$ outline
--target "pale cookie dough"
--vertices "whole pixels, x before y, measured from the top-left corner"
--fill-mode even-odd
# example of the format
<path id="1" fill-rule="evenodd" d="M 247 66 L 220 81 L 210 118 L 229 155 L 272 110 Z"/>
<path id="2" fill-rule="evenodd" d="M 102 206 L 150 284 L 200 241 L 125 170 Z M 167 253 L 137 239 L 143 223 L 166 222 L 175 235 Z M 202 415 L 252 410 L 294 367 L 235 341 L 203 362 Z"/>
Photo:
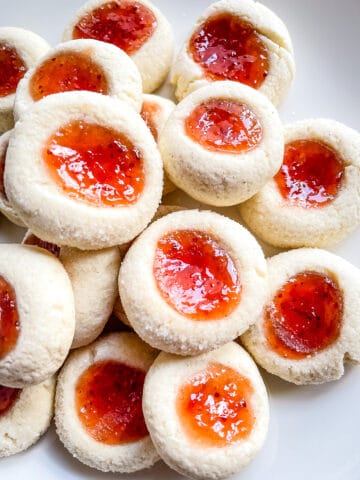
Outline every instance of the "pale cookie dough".
<path id="1" fill-rule="evenodd" d="M 16 401 L 9 410 L 0 416 L 0 458 L 10 456 L 25 450 L 38 441 L 48 428 L 50 424 L 53 414 L 53 408 L 55 389 L 55 377 L 46 380 L 40 384 L 25 388 L 20 393 Z"/>
<path id="2" fill-rule="evenodd" d="M 0 248 L 0 274 L 14 289 L 16 297 L 16 307 L 18 312 L 20 325 L 20 332 L 14 347 L 0 361 L 0 385 L 22 388 L 40 383 L 51 376 L 60 368 L 68 353 L 73 339 L 75 324 L 74 301 L 73 293 L 69 277 L 60 262 L 52 255 L 40 248 L 20 245 L 8 245 L 2 244 Z"/>
<path id="3" fill-rule="evenodd" d="M 170 69 L 174 50 L 174 36 L 171 25 L 159 9 L 153 4 L 146 0 L 137 0 L 137 2 L 143 5 L 153 13 L 156 19 L 155 30 L 148 40 L 136 51 L 130 55 L 138 68 L 141 75 L 144 93 L 150 93 L 157 89 L 164 81 Z M 83 18 L 94 10 L 105 6 L 111 2 L 108 0 L 89 0 L 73 16 L 66 28 L 62 40 L 67 41 L 74 38 L 73 31 L 75 26 Z"/>
<path id="4" fill-rule="evenodd" d="M 258 318 L 256 322 L 240 339 L 259 365 L 271 373 L 296 384 L 318 384 L 339 379 L 344 373 L 344 361 L 350 361 L 354 363 L 360 363 L 360 323 L 359 319 L 360 301 L 360 271 L 355 267 L 345 260 L 327 251 L 318 249 L 299 249 L 277 255 L 268 260 L 270 288 L 267 299 L 268 304 L 279 289 L 292 277 L 303 272 L 317 272 L 328 276 L 334 279 L 343 297 L 343 312 L 342 323 L 339 337 L 328 347 L 304 358 L 296 359 L 285 358 L 273 350 L 269 344 L 264 332 L 264 311 Z"/>
<path id="5" fill-rule="evenodd" d="M 143 405 L 145 419 L 153 441 L 163 460 L 172 468 L 181 474 L 194 479 L 203 480 L 215 480 L 224 478 L 241 471 L 253 459 L 264 443 L 268 429 L 269 415 L 268 397 L 264 383 L 255 364 L 249 355 L 236 343 L 231 342 L 212 352 L 191 358 L 180 358 L 163 352 L 157 358 L 147 375 L 144 388 Z M 191 439 L 183 428 L 183 420 L 179 416 L 176 406 L 178 392 L 183 385 L 195 375 L 205 370 L 214 363 L 223 365 L 231 368 L 250 381 L 253 388 L 251 399 L 251 407 L 256 418 L 255 423 L 248 437 L 223 447 L 203 446 Z"/>
<path id="6" fill-rule="evenodd" d="M 15 99 L 14 113 L 15 119 L 19 119 L 24 113 L 34 102 L 31 90 L 31 82 L 35 75 L 45 62 L 48 62 L 62 54 L 73 55 L 83 55 L 85 59 L 87 58 L 102 72 L 102 76 L 108 87 L 108 95 L 123 101 L 139 112 L 141 108 L 142 98 L 142 87 L 141 78 L 137 68 L 132 60 L 121 50 L 110 44 L 90 39 L 76 40 L 60 44 L 51 50 L 37 62 L 36 66 L 29 70 L 19 84 Z M 66 76 L 63 76 L 62 81 L 66 86 Z M 56 93 L 61 93 L 61 89 Z"/>
<path id="7" fill-rule="evenodd" d="M 31 68 L 50 48 L 49 44 L 42 38 L 38 35 L 28 30 L 14 27 L 0 27 L 0 44 L 4 44 L 9 47 L 15 49 L 27 69 Z M 15 98 L 15 93 L 13 93 L 0 98 L 0 134 L 14 127 L 13 109 Z"/>
<path id="8" fill-rule="evenodd" d="M 284 150 L 282 126 L 277 111 L 271 103 L 265 96 L 251 88 L 234 82 L 225 81 L 212 83 L 194 92 L 177 105 L 162 132 L 159 142 L 159 147 L 167 174 L 172 182 L 196 200 L 214 206 L 228 206 L 238 204 L 248 199 L 260 190 L 276 173 L 281 165 Z M 209 150 L 188 136 L 185 130 L 185 121 L 196 107 L 212 99 L 229 101 L 245 105 L 255 114 L 262 129 L 262 137 L 259 144 L 248 150 L 236 153 Z"/>
<path id="9" fill-rule="evenodd" d="M 162 190 L 162 162 L 154 140 L 141 117 L 125 103 L 110 97 L 90 92 L 68 92 L 55 95 L 51 95 L 36 103 L 22 119 L 18 121 L 9 144 L 5 172 L 5 187 L 9 198 L 28 227 L 40 238 L 51 243 L 75 247 L 83 250 L 102 249 L 130 241 L 142 231 L 150 221 L 155 213 L 161 198 Z M 109 206 L 71 197 L 52 178 L 43 159 L 43 149 L 49 138 L 60 128 L 74 121 L 83 121 L 112 129 L 127 137 L 141 155 L 144 173 L 144 187 L 138 199 L 130 205 Z"/>
<path id="10" fill-rule="evenodd" d="M 119 293 L 126 314 L 132 327 L 141 338 L 155 348 L 180 355 L 193 355 L 212 350 L 235 338 L 246 330 L 260 314 L 267 289 L 267 280 L 266 263 L 260 247 L 250 233 L 236 222 L 213 212 L 190 210 L 170 214 L 154 223 L 138 237 L 127 253 L 120 269 L 119 280 Z M 238 272 L 242 290 L 240 301 L 228 315 L 216 320 L 194 320 L 182 314 L 169 304 L 159 291 L 153 272 L 155 254 L 159 239 L 175 230 L 192 230 L 208 234 L 218 242 L 230 255 Z"/>
<path id="11" fill-rule="evenodd" d="M 124 443 L 116 445 L 108 445 L 93 438 L 87 431 L 81 422 L 76 411 L 76 402 L 75 389 L 80 376 L 90 367 L 96 363 L 108 360 L 120 362 L 132 367 L 146 371 L 148 370 L 156 357 L 157 352 L 144 343 L 133 333 L 112 333 L 98 340 L 91 345 L 75 351 L 70 355 L 59 376 L 56 393 L 55 419 L 57 432 L 63 444 L 72 455 L 84 464 L 105 472 L 111 472 L 128 473 L 152 466 L 159 458 L 149 435 L 131 443 Z"/>
<path id="12" fill-rule="evenodd" d="M 340 155 L 344 163 L 344 175 L 340 189 L 335 199 L 326 205 L 319 207 L 302 207 L 288 201 L 282 197 L 274 180 L 270 180 L 259 193 L 239 207 L 242 217 L 251 230 L 264 241 L 274 246 L 286 248 L 309 247 L 325 247 L 340 241 L 350 234 L 360 224 L 360 134 L 354 130 L 334 120 L 322 119 L 307 119 L 285 126 L 285 144 L 297 140 L 312 140 L 319 141 L 328 146 Z"/>
<path id="13" fill-rule="evenodd" d="M 228 13 L 251 24 L 257 32 L 268 51 L 269 63 L 269 73 L 259 89 L 263 93 L 276 105 L 280 104 L 286 96 L 295 75 L 295 65 L 292 44 L 288 30 L 282 21 L 277 15 L 260 3 L 252 0 L 221 0 L 212 4 L 197 21 L 190 35 L 182 47 L 173 66 L 171 74 L 171 81 L 176 87 L 176 96 L 180 100 L 195 90 L 206 85 L 214 80 L 207 78 L 201 66 L 195 62 L 189 50 L 189 43 L 192 36 L 207 19 L 223 13 Z"/>

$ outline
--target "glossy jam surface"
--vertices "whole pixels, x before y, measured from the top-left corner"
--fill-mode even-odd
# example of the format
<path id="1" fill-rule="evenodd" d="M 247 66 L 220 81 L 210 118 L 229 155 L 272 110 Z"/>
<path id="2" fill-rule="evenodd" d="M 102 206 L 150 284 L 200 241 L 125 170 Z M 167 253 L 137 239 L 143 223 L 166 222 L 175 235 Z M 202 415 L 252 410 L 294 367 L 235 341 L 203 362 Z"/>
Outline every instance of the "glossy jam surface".
<path id="1" fill-rule="evenodd" d="M 154 263 L 154 275 L 159 291 L 168 304 L 180 313 L 194 320 L 215 320 L 220 319 L 232 313 L 239 303 L 241 295 L 241 286 L 238 272 L 232 258 L 216 239 L 204 232 L 191 230 L 176 230 L 164 236 L 158 241 Z"/>
<path id="2" fill-rule="evenodd" d="M 2 154 L 0 154 L 0 195 L 6 200 L 7 200 L 7 196 L 6 194 L 4 180 L 5 164 L 7 148 L 7 145 Z"/>
<path id="3" fill-rule="evenodd" d="M 48 140 L 43 152 L 43 158 L 50 174 L 55 182 L 71 197 L 99 206 L 110 206 L 125 205 L 135 203 L 139 197 L 144 187 L 144 174 L 141 155 L 137 148 L 122 134 L 108 127 L 87 123 L 83 121 L 74 121 L 58 129 Z"/>
<path id="4" fill-rule="evenodd" d="M 268 50 L 253 26 L 249 23 L 228 13 L 224 13 L 209 18 L 206 22 L 201 25 L 191 38 L 189 48 L 194 61 L 200 65 L 206 76 L 212 80 L 228 80 L 240 82 L 255 88 L 259 88 L 268 75 L 269 67 L 269 59 Z"/>
<path id="5" fill-rule="evenodd" d="M 156 124 L 155 117 L 158 113 L 159 115 L 160 109 L 161 107 L 157 104 L 153 102 L 148 101 L 144 101 L 142 105 L 141 115 L 151 132 L 156 142 L 158 139 L 158 130 Z"/>
<path id="6" fill-rule="evenodd" d="M 9 283 L 0 275 L 0 361 L 4 358 L 12 351 L 16 344 L 20 333 L 20 322 L 17 308 L 15 291 Z"/>
<path id="7" fill-rule="evenodd" d="M 113 44 L 125 51 L 129 55 L 133 54 L 140 49 L 153 34 L 157 26 L 156 18 L 152 11 L 144 5 L 136 1 L 126 0 L 120 1 L 111 1 L 107 2 L 83 16 L 75 26 L 73 32 L 73 39 L 86 38 L 91 38 Z"/>
<path id="8" fill-rule="evenodd" d="M 290 278 L 278 291 L 266 309 L 265 322 L 265 331 L 268 344 L 273 350 L 284 358 L 301 359 L 323 350 L 333 344 L 339 336 L 342 324 L 343 306 L 343 299 L 341 291 L 333 279 L 326 275 L 315 272 L 307 271 Z"/>
<path id="9" fill-rule="evenodd" d="M 39 66 L 31 77 L 29 87 L 32 98 L 36 101 L 48 95 L 62 92 L 83 90 L 106 94 L 108 93 L 108 87 L 105 75 L 101 67 L 91 60 L 91 52 L 90 48 L 88 54 L 81 52 L 63 52 L 45 61 Z"/>
<path id="10" fill-rule="evenodd" d="M 217 363 L 212 363 L 207 369 L 196 374 L 180 387 L 177 397 L 177 412 L 184 430 L 189 437 L 196 443 L 206 447 L 223 447 L 240 441 L 249 436 L 256 420 L 251 406 L 251 400 L 253 388 L 249 380 L 230 367 Z"/>
<path id="11" fill-rule="evenodd" d="M 46 241 L 42 240 L 35 235 L 31 233 L 26 238 L 24 242 L 25 245 L 28 245 L 37 246 L 44 249 L 48 251 L 57 257 L 61 256 L 60 255 L 60 246 L 57 245 Z"/>
<path id="12" fill-rule="evenodd" d="M 0 42 L 0 98 L 11 94 L 15 93 L 18 84 L 25 74 L 27 70 L 26 66 L 21 58 L 17 52 L 15 48 L 12 47 L 1 41 Z"/>
<path id="13" fill-rule="evenodd" d="M 326 205 L 335 199 L 340 189 L 344 175 L 344 163 L 337 153 L 332 149 L 319 141 L 305 140 L 297 140 L 286 145 L 283 163 L 282 167 L 275 177 L 275 181 L 280 192 L 284 199 L 302 207 L 321 207 Z"/>
<path id="14" fill-rule="evenodd" d="M 227 100 L 212 99 L 197 106 L 185 120 L 185 131 L 190 138 L 201 145 L 208 150 L 227 153 L 238 153 L 248 151 L 254 148 L 261 142 L 262 136 L 262 127 L 255 113 L 246 105 Z"/>
<path id="15" fill-rule="evenodd" d="M 21 389 L 7 387 L 0 385 L 0 417 L 5 414 L 11 409 L 18 399 L 20 395 L 21 391 Z"/>
<path id="16" fill-rule="evenodd" d="M 134 442 L 139 440 L 148 434 L 142 411 L 142 397 L 145 372 L 116 361 L 102 361 L 94 364 L 81 375 L 77 383 L 75 392 L 77 413 L 82 424 L 92 438 L 108 445 L 115 445 Z"/>

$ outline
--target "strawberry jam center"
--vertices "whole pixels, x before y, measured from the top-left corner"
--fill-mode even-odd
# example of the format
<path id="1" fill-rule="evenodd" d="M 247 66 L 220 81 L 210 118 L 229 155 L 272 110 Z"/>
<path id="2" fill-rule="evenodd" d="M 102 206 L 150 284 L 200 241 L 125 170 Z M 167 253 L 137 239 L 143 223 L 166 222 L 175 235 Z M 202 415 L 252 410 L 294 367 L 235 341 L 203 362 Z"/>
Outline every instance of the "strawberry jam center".
<path id="1" fill-rule="evenodd" d="M 1 416 L 6 414 L 13 406 L 16 402 L 22 390 L 20 389 L 7 387 L 0 385 L 0 418 L 2 417 Z"/>
<path id="2" fill-rule="evenodd" d="M 43 158 L 51 176 L 58 185 L 71 197 L 101 206 L 110 206 L 125 205 L 135 203 L 139 197 L 144 187 L 144 174 L 141 155 L 137 148 L 122 134 L 111 128 L 82 121 L 74 121 L 58 129 L 49 139 L 43 151 Z"/>
<path id="3" fill-rule="evenodd" d="M 220 319 L 232 313 L 239 303 L 241 294 L 241 286 L 238 273 L 233 260 L 227 251 L 211 236 L 201 231 L 185 230 L 176 230 L 160 238 L 157 245 L 154 263 L 154 274 L 159 291 L 168 304 L 180 313 L 194 320 L 215 320 Z"/>
<path id="4" fill-rule="evenodd" d="M 177 411 L 183 429 L 192 440 L 204 447 L 223 447 L 240 441 L 248 437 L 252 430 L 255 421 L 255 417 L 251 407 L 252 386 L 249 380 L 241 375 L 236 370 L 221 364 L 215 363 L 210 365 L 207 369 L 196 374 L 187 380 L 178 393 L 177 398 Z"/>
<path id="5" fill-rule="evenodd" d="M 224 13 L 210 18 L 202 24 L 192 36 L 189 47 L 194 61 L 200 65 L 204 72 L 206 77 L 212 80 L 228 80 L 240 82 L 255 88 L 259 88 L 267 76 L 269 69 L 269 61 L 267 49 L 259 35 L 251 24 L 228 13 Z"/>
<path id="6" fill-rule="evenodd" d="M 318 141 L 308 140 L 297 140 L 286 145 L 283 163 L 282 167 L 275 177 L 275 181 L 280 192 L 283 198 L 301 207 L 321 207 L 326 205 L 335 199 L 340 189 L 344 175 L 344 162 L 334 150 Z"/>
<path id="7" fill-rule="evenodd" d="M 142 411 L 142 397 L 145 372 L 116 361 L 102 361 L 96 363 L 87 369 L 80 377 L 76 386 L 76 407 L 78 416 L 84 427 L 91 437 L 100 442 L 110 445 L 114 445 L 135 442 L 148 435 Z"/>
<path id="8" fill-rule="evenodd" d="M 8 353 L 10 353 L 15 346 L 20 332 L 20 322 L 16 302 L 16 295 L 14 290 L 10 284 L 0 275 L 0 360 L 6 357 Z"/>
<path id="9" fill-rule="evenodd" d="M 226 100 L 212 99 L 197 106 L 185 120 L 185 129 L 188 136 L 208 150 L 220 152 L 237 153 L 251 150 L 259 144 L 262 138 L 262 127 L 256 115 L 246 105 Z"/>
<path id="10" fill-rule="evenodd" d="M 81 52 L 68 52 L 60 53 L 53 57 L 43 62 L 36 70 L 31 78 L 29 86 L 32 98 L 36 101 L 48 95 L 62 92 L 71 91 L 83 90 L 107 94 L 108 92 L 108 85 L 103 70 L 94 62 L 90 59 L 91 51 L 90 48 L 88 54 Z"/>
<path id="11" fill-rule="evenodd" d="M 289 279 L 278 291 L 266 309 L 265 324 L 265 329 L 267 340 L 271 348 L 282 357 L 293 359 L 301 359 L 323 350 L 333 344 L 339 336 L 341 328 L 343 311 L 343 298 L 341 292 L 333 279 L 326 275 L 310 271 L 301 273 Z"/>
<path id="12" fill-rule="evenodd" d="M 23 61 L 16 51 L 16 49 L 10 46 L 5 43 L 0 41 L 0 97 L 2 97 L 15 93 L 18 84 L 25 74 L 27 69 Z"/>
<path id="13" fill-rule="evenodd" d="M 158 139 L 158 129 L 157 129 L 155 117 L 159 114 L 160 108 L 160 106 L 154 102 L 144 101 L 142 105 L 141 115 L 151 132 L 156 142 Z"/>
<path id="14" fill-rule="evenodd" d="M 83 16 L 75 26 L 73 32 L 73 39 L 86 38 L 91 38 L 113 44 L 120 48 L 130 55 L 138 51 L 153 34 L 157 26 L 156 18 L 152 11 L 144 5 L 135 1 L 123 0 L 121 1 L 111 1 L 107 2 Z"/>
<path id="15" fill-rule="evenodd" d="M 5 200 L 9 200 L 7 198 L 4 181 L 5 165 L 7 149 L 7 144 L 6 146 L 3 150 L 2 154 L 0 154 L 0 194 Z"/>
<path id="16" fill-rule="evenodd" d="M 27 236 L 24 242 L 25 245 L 36 246 L 37 246 L 46 250 L 55 256 L 58 257 L 60 256 L 60 246 L 57 245 L 46 241 L 42 240 L 33 234 L 32 233 L 28 235 Z"/>

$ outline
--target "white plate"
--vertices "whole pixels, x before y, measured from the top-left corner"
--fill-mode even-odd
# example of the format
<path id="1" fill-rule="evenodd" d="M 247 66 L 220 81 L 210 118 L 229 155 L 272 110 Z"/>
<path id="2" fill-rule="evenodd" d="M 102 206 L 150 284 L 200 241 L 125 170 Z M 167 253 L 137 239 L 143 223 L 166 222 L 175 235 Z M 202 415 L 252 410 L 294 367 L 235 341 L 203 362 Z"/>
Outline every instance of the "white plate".
<path id="1" fill-rule="evenodd" d="M 347 367 L 345 376 L 339 381 L 321 387 L 296 387 L 267 374 L 263 376 L 270 392 L 271 418 L 269 434 L 264 448 L 252 464 L 241 474 L 235 477 L 240 480 L 262 480 L 269 478 L 276 480 L 360 480 L 359 432 L 360 422 L 360 367 Z M 297 77 L 290 96 L 281 109 L 281 116 L 286 122 L 309 117 L 331 117 L 360 130 L 360 114 L 359 89 L 360 67 L 358 50 L 360 43 L 360 0 L 304 0 L 297 2 L 286 0 L 264 0 L 266 4 L 281 16 L 288 26 L 294 42 L 297 66 Z M 67 479 L 102 479 L 117 478 L 143 480 L 173 480 L 182 478 L 161 463 L 149 471 L 124 476 L 105 474 L 91 470 L 72 459 L 62 446 L 52 428 L 38 444 L 26 452 L 0 461 L 1 479 L 37 478 L 42 480 Z M 21 26 L 37 32 L 54 45 L 60 40 L 63 28 L 73 12 L 82 4 L 84 0 L 0 0 L 1 25 Z M 211 1 L 207 0 L 154 0 L 173 24 L 179 45 L 196 18 Z M 349 239 L 333 250 L 360 267 L 360 228 Z M 0 224 L 0 241 L 5 242 L 20 241 L 23 232 L 1 217 Z"/>

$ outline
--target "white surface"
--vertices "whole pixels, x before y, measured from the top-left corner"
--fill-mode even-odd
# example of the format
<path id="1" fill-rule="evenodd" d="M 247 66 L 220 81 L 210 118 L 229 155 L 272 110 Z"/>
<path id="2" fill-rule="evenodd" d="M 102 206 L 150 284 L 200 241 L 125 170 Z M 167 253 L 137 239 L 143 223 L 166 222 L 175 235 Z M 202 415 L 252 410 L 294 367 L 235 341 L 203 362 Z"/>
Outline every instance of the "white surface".
<path id="1" fill-rule="evenodd" d="M 264 449 L 250 466 L 235 478 L 243 480 L 304 480 L 360 480 L 359 432 L 360 418 L 360 367 L 347 367 L 345 376 L 340 381 L 320 387 L 297 387 L 264 373 L 265 381 L 269 389 L 271 413 L 270 431 Z M 284 122 L 309 117 L 332 117 L 360 130 L 359 99 L 360 62 L 357 48 L 360 44 L 360 0 L 304 0 L 297 2 L 286 0 L 265 0 L 266 5 L 279 14 L 287 24 L 294 42 L 297 67 L 297 77 L 289 98 L 281 109 L 281 115 Z M 92 471 L 71 458 L 57 439 L 54 432 L 50 431 L 37 445 L 26 452 L 0 461 L 1 478 L 8 480 L 22 478 L 47 480 L 88 479 L 178 480 L 182 478 L 160 463 L 148 472 L 119 476 Z M 72 13 L 82 4 L 84 0 L 0 0 L 2 25 L 19 26 L 30 29 L 43 36 L 54 45 L 60 40 L 64 26 Z M 190 29 L 194 20 L 211 2 L 207 0 L 154 0 L 174 26 L 178 44 Z M 360 267 L 360 228 L 349 239 L 333 250 Z M 12 226 L 2 217 L 0 223 L 0 240 L 4 242 L 19 241 L 23 230 Z"/>

